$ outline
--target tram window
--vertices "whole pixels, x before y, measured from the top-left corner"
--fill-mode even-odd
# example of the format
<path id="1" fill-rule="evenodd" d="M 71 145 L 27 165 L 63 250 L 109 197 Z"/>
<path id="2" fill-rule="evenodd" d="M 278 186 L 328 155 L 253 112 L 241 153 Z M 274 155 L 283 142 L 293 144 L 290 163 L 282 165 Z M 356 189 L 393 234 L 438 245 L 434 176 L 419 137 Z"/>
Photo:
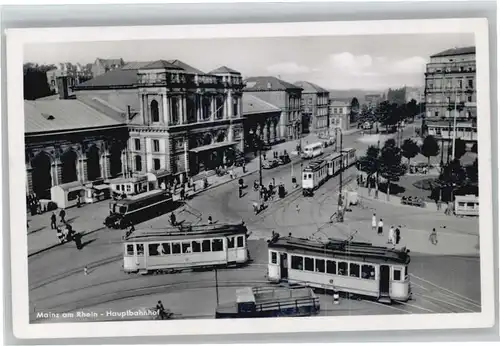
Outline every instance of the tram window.
<path id="1" fill-rule="evenodd" d="M 222 239 L 213 239 L 212 242 L 212 251 L 223 251 L 223 244 Z"/>
<path id="2" fill-rule="evenodd" d="M 193 241 L 192 244 L 192 252 L 201 252 L 201 245 L 200 241 Z"/>
<path id="3" fill-rule="evenodd" d="M 369 265 L 362 265 L 361 270 L 361 277 L 364 279 L 369 279 L 374 280 L 375 278 L 375 270 L 373 266 Z"/>
<path id="4" fill-rule="evenodd" d="M 402 269 L 404 269 L 404 277 L 405 279 L 408 274 L 408 267 L 406 266 Z"/>
<path id="5" fill-rule="evenodd" d="M 161 250 L 162 255 L 167 255 L 171 254 L 171 250 L 170 243 L 165 243 L 161 244 L 162 246 L 162 252 Z"/>
<path id="6" fill-rule="evenodd" d="M 316 273 L 317 272 L 325 273 L 325 260 L 320 259 L 316 259 L 315 262 Z"/>
<path id="7" fill-rule="evenodd" d="M 148 247 L 149 256 L 157 256 L 159 255 L 159 251 L 158 251 L 160 247 L 159 244 L 149 244 Z"/>
<path id="8" fill-rule="evenodd" d="M 227 240 L 228 244 L 228 248 L 235 248 L 235 238 L 233 237 L 228 237 Z"/>
<path id="9" fill-rule="evenodd" d="M 401 279 L 401 270 L 397 269 L 394 269 L 393 276 L 393 280 L 398 281 L 402 280 Z"/>
<path id="10" fill-rule="evenodd" d="M 185 253 L 191 253 L 191 242 L 183 242 L 182 245 L 182 252 Z"/>
<path id="11" fill-rule="evenodd" d="M 350 265 L 349 272 L 351 277 L 355 277 L 359 278 L 360 276 L 360 268 L 359 264 L 354 263 L 350 263 Z"/>
<path id="12" fill-rule="evenodd" d="M 243 236 L 238 236 L 237 239 L 237 247 L 240 248 L 244 247 L 244 240 Z"/>
<path id="13" fill-rule="evenodd" d="M 273 251 L 271 251 L 271 263 L 276 264 L 277 264 L 277 253 Z"/>
<path id="14" fill-rule="evenodd" d="M 134 248 L 133 244 L 127 244 L 126 249 L 127 256 L 128 255 L 134 255 Z"/>
<path id="15" fill-rule="evenodd" d="M 180 243 L 178 243 L 174 242 L 173 244 L 172 242 L 172 254 L 180 254 L 181 252 L 181 248 Z"/>
<path id="16" fill-rule="evenodd" d="M 211 251 L 210 240 L 203 240 L 202 245 L 202 251 L 205 252 L 209 252 Z"/>
<path id="17" fill-rule="evenodd" d="M 338 274 L 343 276 L 347 276 L 348 274 L 348 267 L 346 262 L 339 262 L 338 265 Z"/>
<path id="18" fill-rule="evenodd" d="M 312 258 L 306 257 L 305 258 L 305 263 L 304 267 L 306 271 L 314 271 L 314 260 Z"/>
<path id="19" fill-rule="evenodd" d="M 291 261 L 291 265 L 292 269 L 302 270 L 303 268 L 303 257 L 301 256 L 294 256 L 292 255 Z"/>
<path id="20" fill-rule="evenodd" d="M 136 244 L 137 248 L 137 255 L 144 255 L 144 244 Z"/>
<path id="21" fill-rule="evenodd" d="M 331 274 L 335 274 L 337 273 L 336 262 L 334 261 L 327 260 L 327 273 Z"/>

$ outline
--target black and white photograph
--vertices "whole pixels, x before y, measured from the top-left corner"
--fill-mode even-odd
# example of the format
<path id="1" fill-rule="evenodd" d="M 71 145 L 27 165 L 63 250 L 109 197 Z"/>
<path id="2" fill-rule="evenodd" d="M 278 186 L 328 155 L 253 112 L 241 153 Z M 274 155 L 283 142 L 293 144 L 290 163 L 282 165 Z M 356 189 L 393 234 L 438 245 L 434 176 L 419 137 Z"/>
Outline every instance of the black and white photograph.
<path id="1" fill-rule="evenodd" d="M 23 327 L 16 330 L 23 335 L 66 334 L 75 327 L 75 336 L 99 329 L 98 333 L 145 334 L 148 325 L 136 322 L 155 322 L 153 335 L 199 333 L 203 334 L 282 329 L 306 331 L 456 328 L 493 323 L 493 271 L 488 42 L 486 23 L 476 19 L 414 21 L 319 23 L 223 25 L 183 31 L 175 27 L 141 27 L 131 31 L 114 28 L 75 28 L 12 32 L 8 44 L 16 50 L 7 63 L 16 69 L 8 83 L 18 83 L 9 90 L 9 156 L 14 312 Z"/>

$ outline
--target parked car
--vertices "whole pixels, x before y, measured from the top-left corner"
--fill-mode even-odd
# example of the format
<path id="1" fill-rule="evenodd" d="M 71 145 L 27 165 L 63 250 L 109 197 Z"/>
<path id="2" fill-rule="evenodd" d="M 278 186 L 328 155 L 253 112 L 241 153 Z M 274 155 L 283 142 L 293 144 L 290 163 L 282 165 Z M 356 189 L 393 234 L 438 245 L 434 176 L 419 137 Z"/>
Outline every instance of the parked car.
<path id="1" fill-rule="evenodd" d="M 373 125 L 373 124 L 367 121 L 367 123 L 366 121 L 363 125 L 363 129 L 368 130 L 372 129 Z"/>
<path id="2" fill-rule="evenodd" d="M 269 159 L 271 160 L 267 160 L 263 161 L 262 166 L 265 169 L 271 169 L 276 167 L 280 164 L 279 163 L 278 159 Z"/>
<path id="3" fill-rule="evenodd" d="M 281 165 L 287 164 L 291 162 L 291 160 L 288 154 L 284 154 L 279 156 L 279 162 L 277 162 Z"/>

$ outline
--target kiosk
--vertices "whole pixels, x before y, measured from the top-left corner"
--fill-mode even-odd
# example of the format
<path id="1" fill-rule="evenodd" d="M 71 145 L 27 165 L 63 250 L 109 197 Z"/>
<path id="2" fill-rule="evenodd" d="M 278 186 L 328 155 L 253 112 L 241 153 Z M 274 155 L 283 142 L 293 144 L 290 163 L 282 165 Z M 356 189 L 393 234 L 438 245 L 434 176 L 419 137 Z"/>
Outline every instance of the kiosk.
<path id="1" fill-rule="evenodd" d="M 76 181 L 51 187 L 51 200 L 56 203 L 58 208 L 66 208 L 71 207 L 77 205 L 78 197 L 79 195 L 81 198 L 81 203 L 83 203 L 83 199 L 85 187 L 80 182 Z"/>

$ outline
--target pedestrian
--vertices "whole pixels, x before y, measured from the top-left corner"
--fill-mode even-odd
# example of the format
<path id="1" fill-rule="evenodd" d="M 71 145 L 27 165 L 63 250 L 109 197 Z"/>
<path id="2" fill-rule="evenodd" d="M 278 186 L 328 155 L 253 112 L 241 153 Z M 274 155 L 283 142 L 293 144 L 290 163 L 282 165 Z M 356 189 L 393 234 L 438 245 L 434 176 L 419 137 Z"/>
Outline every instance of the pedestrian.
<path id="1" fill-rule="evenodd" d="M 388 243 L 393 245 L 393 247 L 396 243 L 395 235 L 395 231 L 394 226 L 391 226 L 389 230 L 388 239 Z"/>
<path id="2" fill-rule="evenodd" d="M 176 216 L 174 212 L 172 212 L 170 216 L 170 222 L 172 226 L 176 226 L 177 224 L 176 220 Z"/>
<path id="3" fill-rule="evenodd" d="M 51 219 L 50 217 L 51 225 L 51 229 L 56 229 L 57 227 L 57 223 L 56 225 L 57 218 L 55 212 L 52 212 Z"/>
<path id="4" fill-rule="evenodd" d="M 383 233 L 383 221 L 381 218 L 380 221 L 378 223 L 378 235 L 382 235 Z"/>
<path id="5" fill-rule="evenodd" d="M 376 213 L 373 213 L 372 220 L 372 230 L 375 231 L 376 231 L 377 227 L 377 220 Z"/>
<path id="6" fill-rule="evenodd" d="M 65 218 L 66 214 L 64 207 L 63 210 L 62 208 L 59 214 L 61 222 L 61 223 L 65 224 L 66 222 Z"/>
<path id="7" fill-rule="evenodd" d="M 184 185 L 181 189 L 180 194 L 180 198 L 183 202 L 185 198 L 185 190 Z"/>
<path id="8" fill-rule="evenodd" d="M 401 225 L 399 225 L 395 230 L 395 235 L 396 245 L 398 245 L 401 239 L 400 232 Z"/>
<path id="9" fill-rule="evenodd" d="M 434 245 L 437 245 L 438 242 L 437 237 L 437 233 L 435 228 L 433 228 L 433 229 L 430 235 L 429 234 L 429 238 L 430 242 Z"/>
<path id="10" fill-rule="evenodd" d="M 208 216 L 208 224 L 213 224 L 213 220 L 211 216 Z"/>
<path id="11" fill-rule="evenodd" d="M 296 208 L 297 213 L 300 213 L 300 207 L 297 203 Z"/>
<path id="12" fill-rule="evenodd" d="M 242 198 L 243 194 L 243 190 L 242 185 L 239 185 L 238 188 L 239 194 L 239 198 Z"/>
<path id="13" fill-rule="evenodd" d="M 77 197 L 77 208 L 80 208 L 81 206 L 81 197 L 79 194 Z"/>

